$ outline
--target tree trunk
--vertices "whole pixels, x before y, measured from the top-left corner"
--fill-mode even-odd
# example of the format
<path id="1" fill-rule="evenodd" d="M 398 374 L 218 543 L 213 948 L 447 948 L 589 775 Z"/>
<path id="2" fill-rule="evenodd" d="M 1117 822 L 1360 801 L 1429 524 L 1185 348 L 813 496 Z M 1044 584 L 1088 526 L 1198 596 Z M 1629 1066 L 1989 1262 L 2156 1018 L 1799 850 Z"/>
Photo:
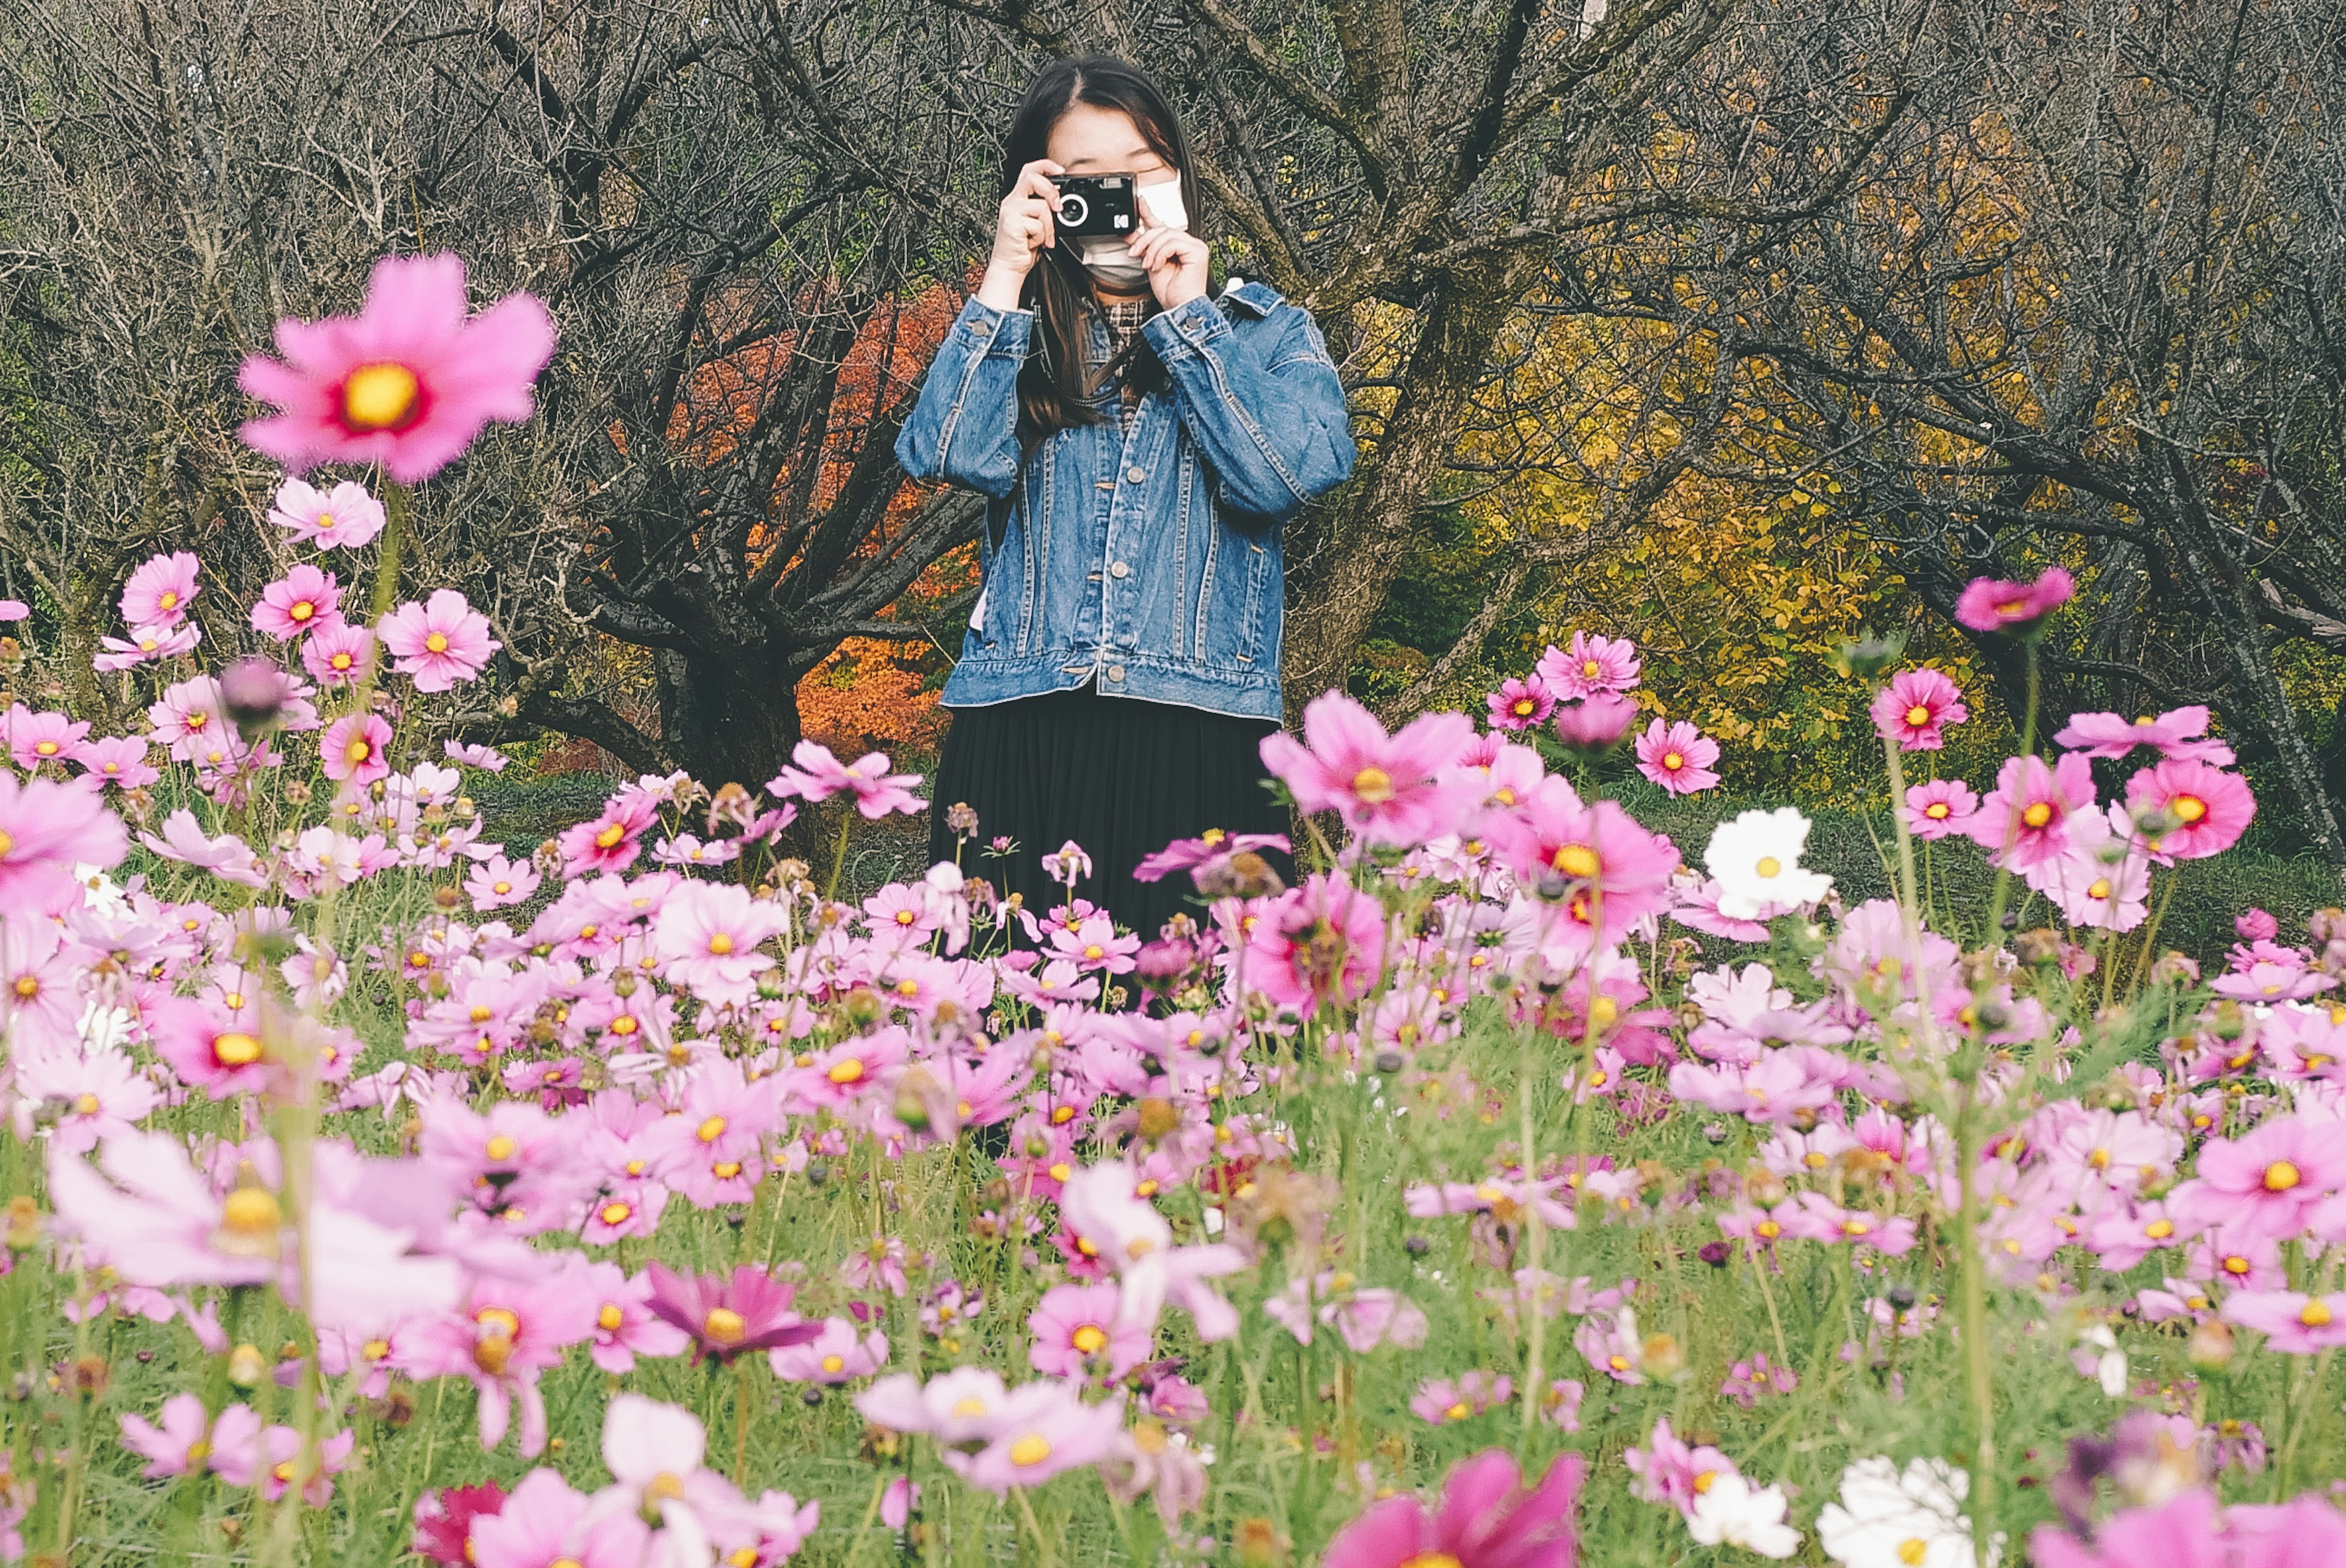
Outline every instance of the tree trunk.
<path id="1" fill-rule="evenodd" d="M 742 668 L 694 653 L 661 649 L 656 658 L 656 677 L 664 742 L 682 768 L 712 791 L 730 781 L 757 791 L 779 771 L 803 734 L 794 686 L 779 654 L 764 670 Z"/>

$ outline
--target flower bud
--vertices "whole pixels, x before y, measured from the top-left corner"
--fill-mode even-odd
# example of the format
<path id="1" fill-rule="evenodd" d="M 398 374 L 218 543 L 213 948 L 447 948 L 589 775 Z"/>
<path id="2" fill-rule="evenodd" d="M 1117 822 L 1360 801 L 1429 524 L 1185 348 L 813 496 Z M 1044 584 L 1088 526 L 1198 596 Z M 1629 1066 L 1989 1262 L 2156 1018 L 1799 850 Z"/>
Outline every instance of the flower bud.
<path id="1" fill-rule="evenodd" d="M 230 1353 L 227 1374 L 230 1381 L 237 1387 L 248 1389 L 257 1387 L 268 1374 L 269 1367 L 259 1347 L 250 1343 L 240 1343 Z"/>
<path id="2" fill-rule="evenodd" d="M 223 710 L 247 740 L 272 728 L 280 717 L 288 683 L 282 672 L 268 659 L 250 656 L 230 664 L 218 678 Z"/>
<path id="3" fill-rule="evenodd" d="M 2229 1326 L 2220 1319 L 2209 1318 L 2196 1325 L 2188 1343 L 2187 1355 L 2191 1363 L 2203 1370 L 2213 1371 L 2224 1369 L 2231 1364 L 2235 1352 L 2235 1337 Z"/>

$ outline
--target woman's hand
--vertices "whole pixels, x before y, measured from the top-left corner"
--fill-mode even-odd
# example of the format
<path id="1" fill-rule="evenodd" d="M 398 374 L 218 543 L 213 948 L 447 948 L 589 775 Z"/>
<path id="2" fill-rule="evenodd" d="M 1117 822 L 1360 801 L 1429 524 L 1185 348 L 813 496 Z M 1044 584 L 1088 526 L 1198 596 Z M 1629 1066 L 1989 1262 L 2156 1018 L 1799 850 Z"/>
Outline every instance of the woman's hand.
<path id="1" fill-rule="evenodd" d="M 1148 270 L 1151 289 L 1162 308 L 1170 311 L 1207 293 L 1209 280 L 1209 248 L 1203 239 L 1187 230 L 1145 222 L 1127 242 L 1135 259 Z"/>
<path id="2" fill-rule="evenodd" d="M 1044 249 L 1055 248 L 1057 192 L 1049 177 L 1064 173 L 1062 167 L 1050 159 L 1039 159 L 1024 166 L 1014 187 L 1002 201 L 989 260 L 977 296 L 981 301 L 996 310 L 1016 310 L 1024 281 Z"/>

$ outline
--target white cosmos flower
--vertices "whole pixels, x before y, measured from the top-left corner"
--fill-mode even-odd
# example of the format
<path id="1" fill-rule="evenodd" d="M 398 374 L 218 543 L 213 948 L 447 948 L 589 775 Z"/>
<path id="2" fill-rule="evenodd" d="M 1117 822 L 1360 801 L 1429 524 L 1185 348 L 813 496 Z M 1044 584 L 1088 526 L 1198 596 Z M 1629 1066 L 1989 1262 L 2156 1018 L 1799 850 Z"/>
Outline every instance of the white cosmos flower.
<path id="1" fill-rule="evenodd" d="M 1847 1568 L 1976 1568 L 1969 1519 L 1960 1510 L 1968 1490 L 1968 1473 L 1937 1459 L 1915 1458 L 1901 1472 L 1890 1458 L 1879 1456 L 1854 1462 L 1844 1470 L 1838 1502 L 1825 1506 L 1817 1522 L 1818 1535 L 1828 1555 Z M 1990 1568 L 2000 1559 L 2002 1536 L 1990 1544 Z"/>
<path id="2" fill-rule="evenodd" d="M 1815 903 L 1831 889 L 1831 876 L 1805 870 L 1798 864 L 1810 828 L 1810 820 L 1795 808 L 1784 807 L 1770 810 L 1748 810 L 1715 827 L 1705 853 L 1705 864 L 1720 888 L 1718 904 L 1720 914 L 1738 919 L 1757 919 L 1767 907 Z"/>
<path id="3" fill-rule="evenodd" d="M 1754 1490 L 1742 1476 L 1729 1472 L 1720 1474 L 1696 1494 L 1687 1521 L 1691 1536 L 1699 1544 L 1737 1546 L 1770 1559 L 1789 1559 L 1800 1547 L 1801 1533 L 1784 1522 L 1789 1503 L 1780 1484 Z"/>

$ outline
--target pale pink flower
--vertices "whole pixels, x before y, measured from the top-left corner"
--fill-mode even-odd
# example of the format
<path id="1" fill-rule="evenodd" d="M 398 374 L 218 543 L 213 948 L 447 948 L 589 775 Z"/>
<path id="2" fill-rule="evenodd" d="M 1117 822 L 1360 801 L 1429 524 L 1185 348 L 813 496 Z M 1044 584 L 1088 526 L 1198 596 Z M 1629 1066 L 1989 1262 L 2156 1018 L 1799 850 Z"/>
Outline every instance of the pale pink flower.
<path id="1" fill-rule="evenodd" d="M 118 1417 L 124 1447 L 149 1461 L 141 1473 L 149 1480 L 201 1472 L 211 1451 L 212 1421 L 199 1395 L 181 1392 L 164 1401 L 159 1426 L 131 1411 Z"/>
<path id="2" fill-rule="evenodd" d="M 174 626 L 145 626 L 132 628 L 129 638 L 100 637 L 100 652 L 92 657 L 93 667 L 104 673 L 117 673 L 190 652 L 201 643 L 201 629 L 191 619 Z"/>
<path id="3" fill-rule="evenodd" d="M 27 1051 L 21 1036 L 15 1055 L 16 1073 L 15 1090 L 22 1102 L 48 1105 L 56 1108 L 49 1136 L 55 1152 L 83 1155 L 105 1139 L 128 1132 L 162 1103 L 162 1095 L 125 1052 L 108 1047 L 84 1052 L 68 1044 L 55 1050 Z"/>
<path id="4" fill-rule="evenodd" d="M 298 478 L 287 478 L 276 492 L 269 520 L 291 531 L 297 542 L 315 545 L 323 549 L 361 547 L 374 538 L 385 524 L 384 506 L 360 484 L 345 480 L 322 492 Z"/>
<path id="5" fill-rule="evenodd" d="M 1904 795 L 1905 819 L 1910 831 L 1918 839 L 1934 840 L 1966 832 L 1966 825 L 1978 808 L 1978 796 L 1962 780 L 1935 780 L 1909 787 Z"/>
<path id="6" fill-rule="evenodd" d="M 251 848 L 234 834 L 224 834 L 216 839 L 206 836 L 192 810 L 182 807 L 166 818 L 161 837 L 141 831 L 139 841 L 151 851 L 164 858 L 200 867 L 225 881 L 255 889 L 269 886 L 269 879 L 258 867 Z"/>
<path id="7" fill-rule="evenodd" d="M 189 602 L 200 592 L 199 558 L 191 553 L 180 552 L 152 557 L 133 571 L 120 596 L 119 606 L 124 622 L 131 627 L 172 627 L 185 618 Z"/>
<path id="8" fill-rule="evenodd" d="M 2096 758 L 2117 759 L 2140 747 L 2152 747 L 2168 760 L 2197 760 L 2218 767 L 2230 765 L 2235 759 L 2232 748 L 2221 740 L 2203 738 L 2209 723 L 2209 709 L 2202 705 L 2187 705 L 2157 716 L 2142 715 L 2130 721 L 2115 712 L 2077 713 L 2054 738 L 2055 744 Z"/>
<path id="9" fill-rule="evenodd" d="M 477 1517 L 470 1526 L 464 1556 L 470 1568 L 554 1568 L 560 1563 L 578 1568 L 641 1568 L 651 1531 L 638 1515 L 617 1509 L 595 1510 L 589 1497 L 574 1490 L 556 1471 L 540 1468 L 525 1476 L 496 1512 Z"/>
<path id="10" fill-rule="evenodd" d="M 475 864 L 464 884 L 476 912 L 484 913 L 525 902 L 536 893 L 543 880 L 529 859 L 513 860 L 499 853 Z"/>
<path id="11" fill-rule="evenodd" d="M 339 620 L 314 632 L 301 642 L 301 655 L 304 667 L 322 688 L 348 687 L 365 677 L 372 667 L 375 639 L 370 629 Z"/>
<path id="12" fill-rule="evenodd" d="M 652 939 L 666 979 L 720 1005 L 741 1005 L 750 1002 L 758 974 L 773 967 L 776 960 L 759 950 L 761 943 L 786 931 L 790 921 L 787 910 L 774 902 L 759 901 L 739 884 L 688 881 L 676 888 L 661 905 L 654 921 Z"/>
<path id="13" fill-rule="evenodd" d="M 1566 649 L 1547 648 L 1537 663 L 1536 673 L 1542 685 L 1555 698 L 1564 701 L 1582 700 L 1601 694 L 1627 692 L 1638 683 L 1641 667 L 1633 641 L 1576 631 Z"/>
<path id="14" fill-rule="evenodd" d="M 111 868 L 122 860 L 128 847 L 122 821 L 105 807 L 97 793 L 81 785 L 37 779 L 21 782 L 11 774 L 0 774 L 0 909 L 20 912 L 42 908 L 73 890 L 77 864 Z"/>
<path id="15" fill-rule="evenodd" d="M 606 1408 L 601 1448 L 605 1465 L 614 1478 L 611 1485 L 595 1496 L 592 1518 L 630 1513 L 657 1523 L 657 1539 L 641 1562 L 648 1568 L 709 1568 L 719 1544 L 740 1533 L 749 1506 L 729 1481 L 703 1467 L 707 1437 L 699 1420 L 686 1410 L 630 1392 L 613 1396 Z"/>
<path id="16" fill-rule="evenodd" d="M 1083 1380 L 1096 1375 L 1104 1382 L 1115 1382 L 1150 1358 L 1154 1337 L 1149 1327 L 1118 1320 L 1121 1293 L 1115 1283 L 1067 1283 L 1046 1291 L 1027 1319 L 1030 1365 L 1046 1375 Z"/>
<path id="17" fill-rule="evenodd" d="M 799 1345 L 778 1347 L 769 1350 L 769 1363 L 777 1380 L 832 1387 L 873 1374 L 885 1365 L 890 1349 L 887 1336 L 876 1330 L 859 1338 L 856 1322 L 842 1317 L 826 1318 L 815 1338 Z"/>
<path id="18" fill-rule="evenodd" d="M 243 440 L 298 473 L 323 462 L 378 463 L 401 484 L 420 484 L 462 453 L 488 422 L 521 423 L 532 416 L 532 384 L 554 351 L 555 327 L 544 306 L 533 296 L 515 293 L 479 316 L 467 319 L 464 263 L 451 253 L 426 257 L 384 257 L 376 263 L 362 314 L 317 321 L 279 321 L 275 341 L 286 362 L 253 354 L 240 367 L 239 383 L 250 396 L 278 405 L 280 413 L 245 423 Z"/>
<path id="19" fill-rule="evenodd" d="M 829 748 L 811 740 L 801 740 L 794 748 L 791 762 L 766 785 L 768 791 L 778 799 L 799 798 L 813 803 L 842 791 L 854 793 L 858 811 L 868 820 L 878 820 L 892 812 L 917 814 L 924 803 L 910 792 L 922 782 L 922 775 L 889 775 L 887 756 L 877 752 L 867 753 L 852 764 L 842 764 Z"/>
<path id="20" fill-rule="evenodd" d="M 488 618 L 472 608 L 464 595 L 449 588 L 436 589 L 425 603 L 404 603 L 385 616 L 376 629 L 398 672 L 411 677 L 419 692 L 437 693 L 477 677 L 492 655 L 503 646 L 492 636 Z"/>
<path id="21" fill-rule="evenodd" d="M 58 712 L 30 712 L 19 707 L 12 711 L 4 721 L 7 748 L 17 767 L 32 772 L 46 765 L 58 765 L 79 759 L 91 726 L 87 721 L 76 721 Z"/>
<path id="22" fill-rule="evenodd" d="M 2220 1314 L 2226 1321 L 2263 1333 L 2267 1349 L 2287 1354 L 2314 1355 L 2346 1344 L 2346 1292 L 2315 1296 L 2287 1290 L 2258 1292 L 2237 1289 L 2225 1298 Z"/>
<path id="23" fill-rule="evenodd" d="M 228 738 L 230 728 L 217 683 L 209 676 L 198 676 L 167 688 L 147 712 L 156 739 L 168 747 L 175 759 L 199 760 Z"/>
<path id="24" fill-rule="evenodd" d="M 143 737 L 125 736 L 84 742 L 75 760 L 87 777 L 109 787 L 126 789 L 144 788 L 160 779 L 159 771 L 146 761 L 149 742 Z"/>
<path id="25" fill-rule="evenodd" d="M 1013 1390 L 1005 1400 L 984 1447 L 973 1455 L 948 1449 L 942 1456 L 949 1466 L 972 1484 L 1005 1496 L 1010 1488 L 1038 1485 L 1062 1471 L 1093 1465 L 1112 1452 L 1123 1430 L 1123 1400 L 1120 1393 L 1095 1406 L 1083 1403 L 1072 1384 L 1042 1380 Z"/>

